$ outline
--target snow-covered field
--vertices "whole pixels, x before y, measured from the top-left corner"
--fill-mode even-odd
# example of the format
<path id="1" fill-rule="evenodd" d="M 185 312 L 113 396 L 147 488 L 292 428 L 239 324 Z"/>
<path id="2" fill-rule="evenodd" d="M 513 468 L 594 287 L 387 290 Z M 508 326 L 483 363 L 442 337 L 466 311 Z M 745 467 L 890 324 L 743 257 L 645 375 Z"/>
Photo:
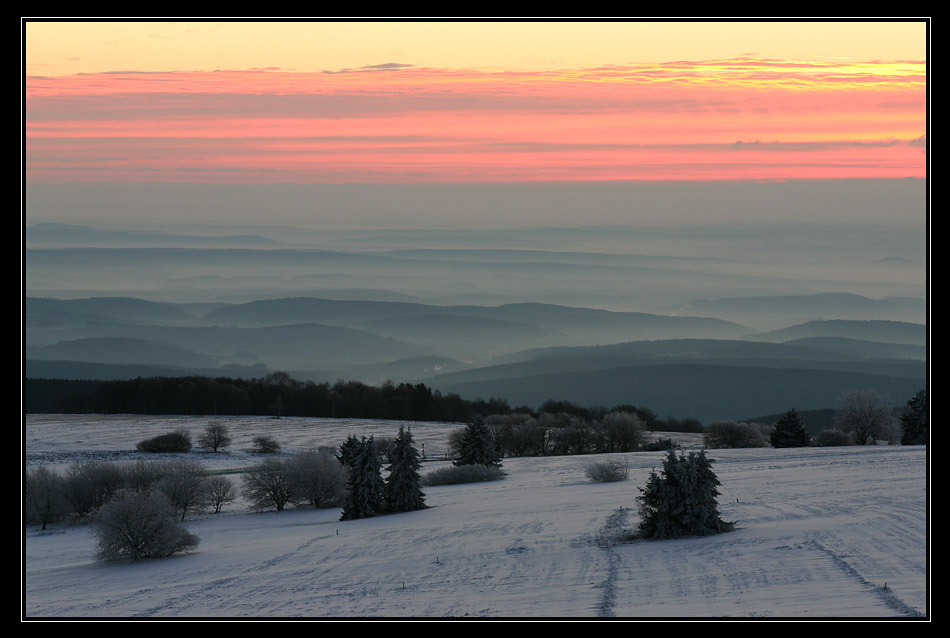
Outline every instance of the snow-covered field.
<path id="1" fill-rule="evenodd" d="M 929 613 L 927 459 L 924 447 L 877 447 L 710 450 L 721 483 L 722 518 L 737 522 L 737 531 L 712 537 L 662 541 L 620 542 L 637 523 L 636 497 L 652 469 L 661 465 L 663 453 L 626 453 L 632 471 L 627 482 L 597 484 L 587 481 L 585 469 L 597 456 L 504 459 L 505 481 L 425 489 L 429 510 L 340 523 L 338 510 L 297 509 L 253 513 L 237 502 L 221 513 L 191 516 L 186 526 L 201 538 L 195 553 L 134 564 L 105 564 L 94 561 L 94 539 L 89 527 L 65 525 L 25 529 L 23 610 L 25 618 L 60 617 L 531 617 L 693 618 L 698 617 L 915 617 Z M 26 463 L 63 467 L 83 459 L 132 460 L 143 456 L 133 451 L 137 441 L 183 426 L 198 434 L 208 418 L 29 416 L 26 422 Z M 192 454 L 213 469 L 240 469 L 259 460 L 247 452 L 252 436 L 271 433 L 289 452 L 341 442 L 349 434 L 395 435 L 398 423 L 348 420 L 225 418 L 237 438 L 228 454 Z M 413 423 L 413 435 L 430 459 L 444 453 L 451 424 Z M 449 464 L 445 460 L 429 460 L 422 473 Z"/>

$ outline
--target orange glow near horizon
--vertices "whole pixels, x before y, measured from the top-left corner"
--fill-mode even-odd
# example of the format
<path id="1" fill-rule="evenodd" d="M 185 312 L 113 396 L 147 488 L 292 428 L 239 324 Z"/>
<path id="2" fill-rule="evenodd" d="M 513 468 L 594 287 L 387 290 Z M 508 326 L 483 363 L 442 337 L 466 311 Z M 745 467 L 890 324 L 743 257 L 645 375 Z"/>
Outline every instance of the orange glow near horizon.
<path id="1" fill-rule="evenodd" d="M 894 178 L 926 176 L 926 65 L 922 62 L 780 60 L 745 56 L 741 58 L 543 70 L 459 70 L 392 65 L 336 73 L 294 72 L 280 70 L 136 72 L 27 77 L 26 82 L 26 167 L 28 182 L 120 181 L 211 182 L 442 182 L 584 180 L 759 180 L 833 178 Z"/>

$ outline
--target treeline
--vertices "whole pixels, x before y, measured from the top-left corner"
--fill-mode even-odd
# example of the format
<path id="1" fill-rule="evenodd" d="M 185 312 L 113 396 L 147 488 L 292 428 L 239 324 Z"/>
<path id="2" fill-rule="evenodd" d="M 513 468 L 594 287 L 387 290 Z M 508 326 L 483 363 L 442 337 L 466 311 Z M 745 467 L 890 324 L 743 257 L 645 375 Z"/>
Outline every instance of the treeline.
<path id="1" fill-rule="evenodd" d="M 537 410 L 526 407 L 511 407 L 505 399 L 467 400 L 454 393 L 444 394 L 425 385 L 387 382 L 378 387 L 355 381 L 338 381 L 334 384 L 299 381 L 282 372 L 276 372 L 258 379 L 194 377 L 155 377 L 108 381 L 82 381 L 47 379 L 26 379 L 24 389 L 26 413 L 210 415 L 292 416 L 322 418 L 356 418 L 415 421 L 469 422 L 477 416 L 525 414 L 537 417 L 545 413 L 561 413 L 574 416 L 583 421 L 599 421 L 607 412 L 620 410 L 636 414 L 645 430 L 702 432 L 702 424 L 696 419 L 660 418 L 648 408 L 632 406 L 618 406 L 614 409 L 581 407 L 566 401 L 548 401 Z"/>

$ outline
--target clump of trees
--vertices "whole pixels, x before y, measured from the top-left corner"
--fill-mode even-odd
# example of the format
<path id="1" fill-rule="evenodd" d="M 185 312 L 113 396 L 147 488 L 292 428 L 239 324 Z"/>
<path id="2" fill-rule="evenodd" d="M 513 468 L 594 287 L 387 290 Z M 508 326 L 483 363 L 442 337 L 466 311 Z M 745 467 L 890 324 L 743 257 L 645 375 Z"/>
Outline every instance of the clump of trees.
<path id="1" fill-rule="evenodd" d="M 787 412 L 775 423 L 769 436 L 769 440 L 773 448 L 798 447 L 810 446 L 811 438 L 804 425 L 801 418 L 795 409 L 792 409 Z"/>
<path id="2" fill-rule="evenodd" d="M 678 456 L 670 449 L 664 462 L 661 473 L 652 472 L 638 499 L 640 516 L 639 533 L 643 538 L 652 539 L 677 538 L 687 536 L 702 536 L 721 533 L 734 529 L 734 523 L 723 521 L 719 514 L 717 500 L 720 483 L 712 468 L 713 461 L 706 457 L 705 450 Z"/>

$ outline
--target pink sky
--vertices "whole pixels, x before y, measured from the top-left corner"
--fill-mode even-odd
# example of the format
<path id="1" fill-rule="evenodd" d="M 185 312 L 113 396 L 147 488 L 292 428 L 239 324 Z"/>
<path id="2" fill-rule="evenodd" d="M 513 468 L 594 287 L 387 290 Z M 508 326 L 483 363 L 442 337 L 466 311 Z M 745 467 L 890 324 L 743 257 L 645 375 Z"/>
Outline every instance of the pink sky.
<path id="1" fill-rule="evenodd" d="M 926 94 L 925 63 L 918 61 L 808 61 L 743 57 L 734 59 L 617 65 L 580 69 L 486 71 L 395 65 L 335 73 L 274 70 L 222 71 L 120 72 L 27 77 L 26 85 L 26 166 L 28 182 L 380 183 L 581 180 L 778 180 L 802 178 L 896 178 L 925 176 Z"/>

